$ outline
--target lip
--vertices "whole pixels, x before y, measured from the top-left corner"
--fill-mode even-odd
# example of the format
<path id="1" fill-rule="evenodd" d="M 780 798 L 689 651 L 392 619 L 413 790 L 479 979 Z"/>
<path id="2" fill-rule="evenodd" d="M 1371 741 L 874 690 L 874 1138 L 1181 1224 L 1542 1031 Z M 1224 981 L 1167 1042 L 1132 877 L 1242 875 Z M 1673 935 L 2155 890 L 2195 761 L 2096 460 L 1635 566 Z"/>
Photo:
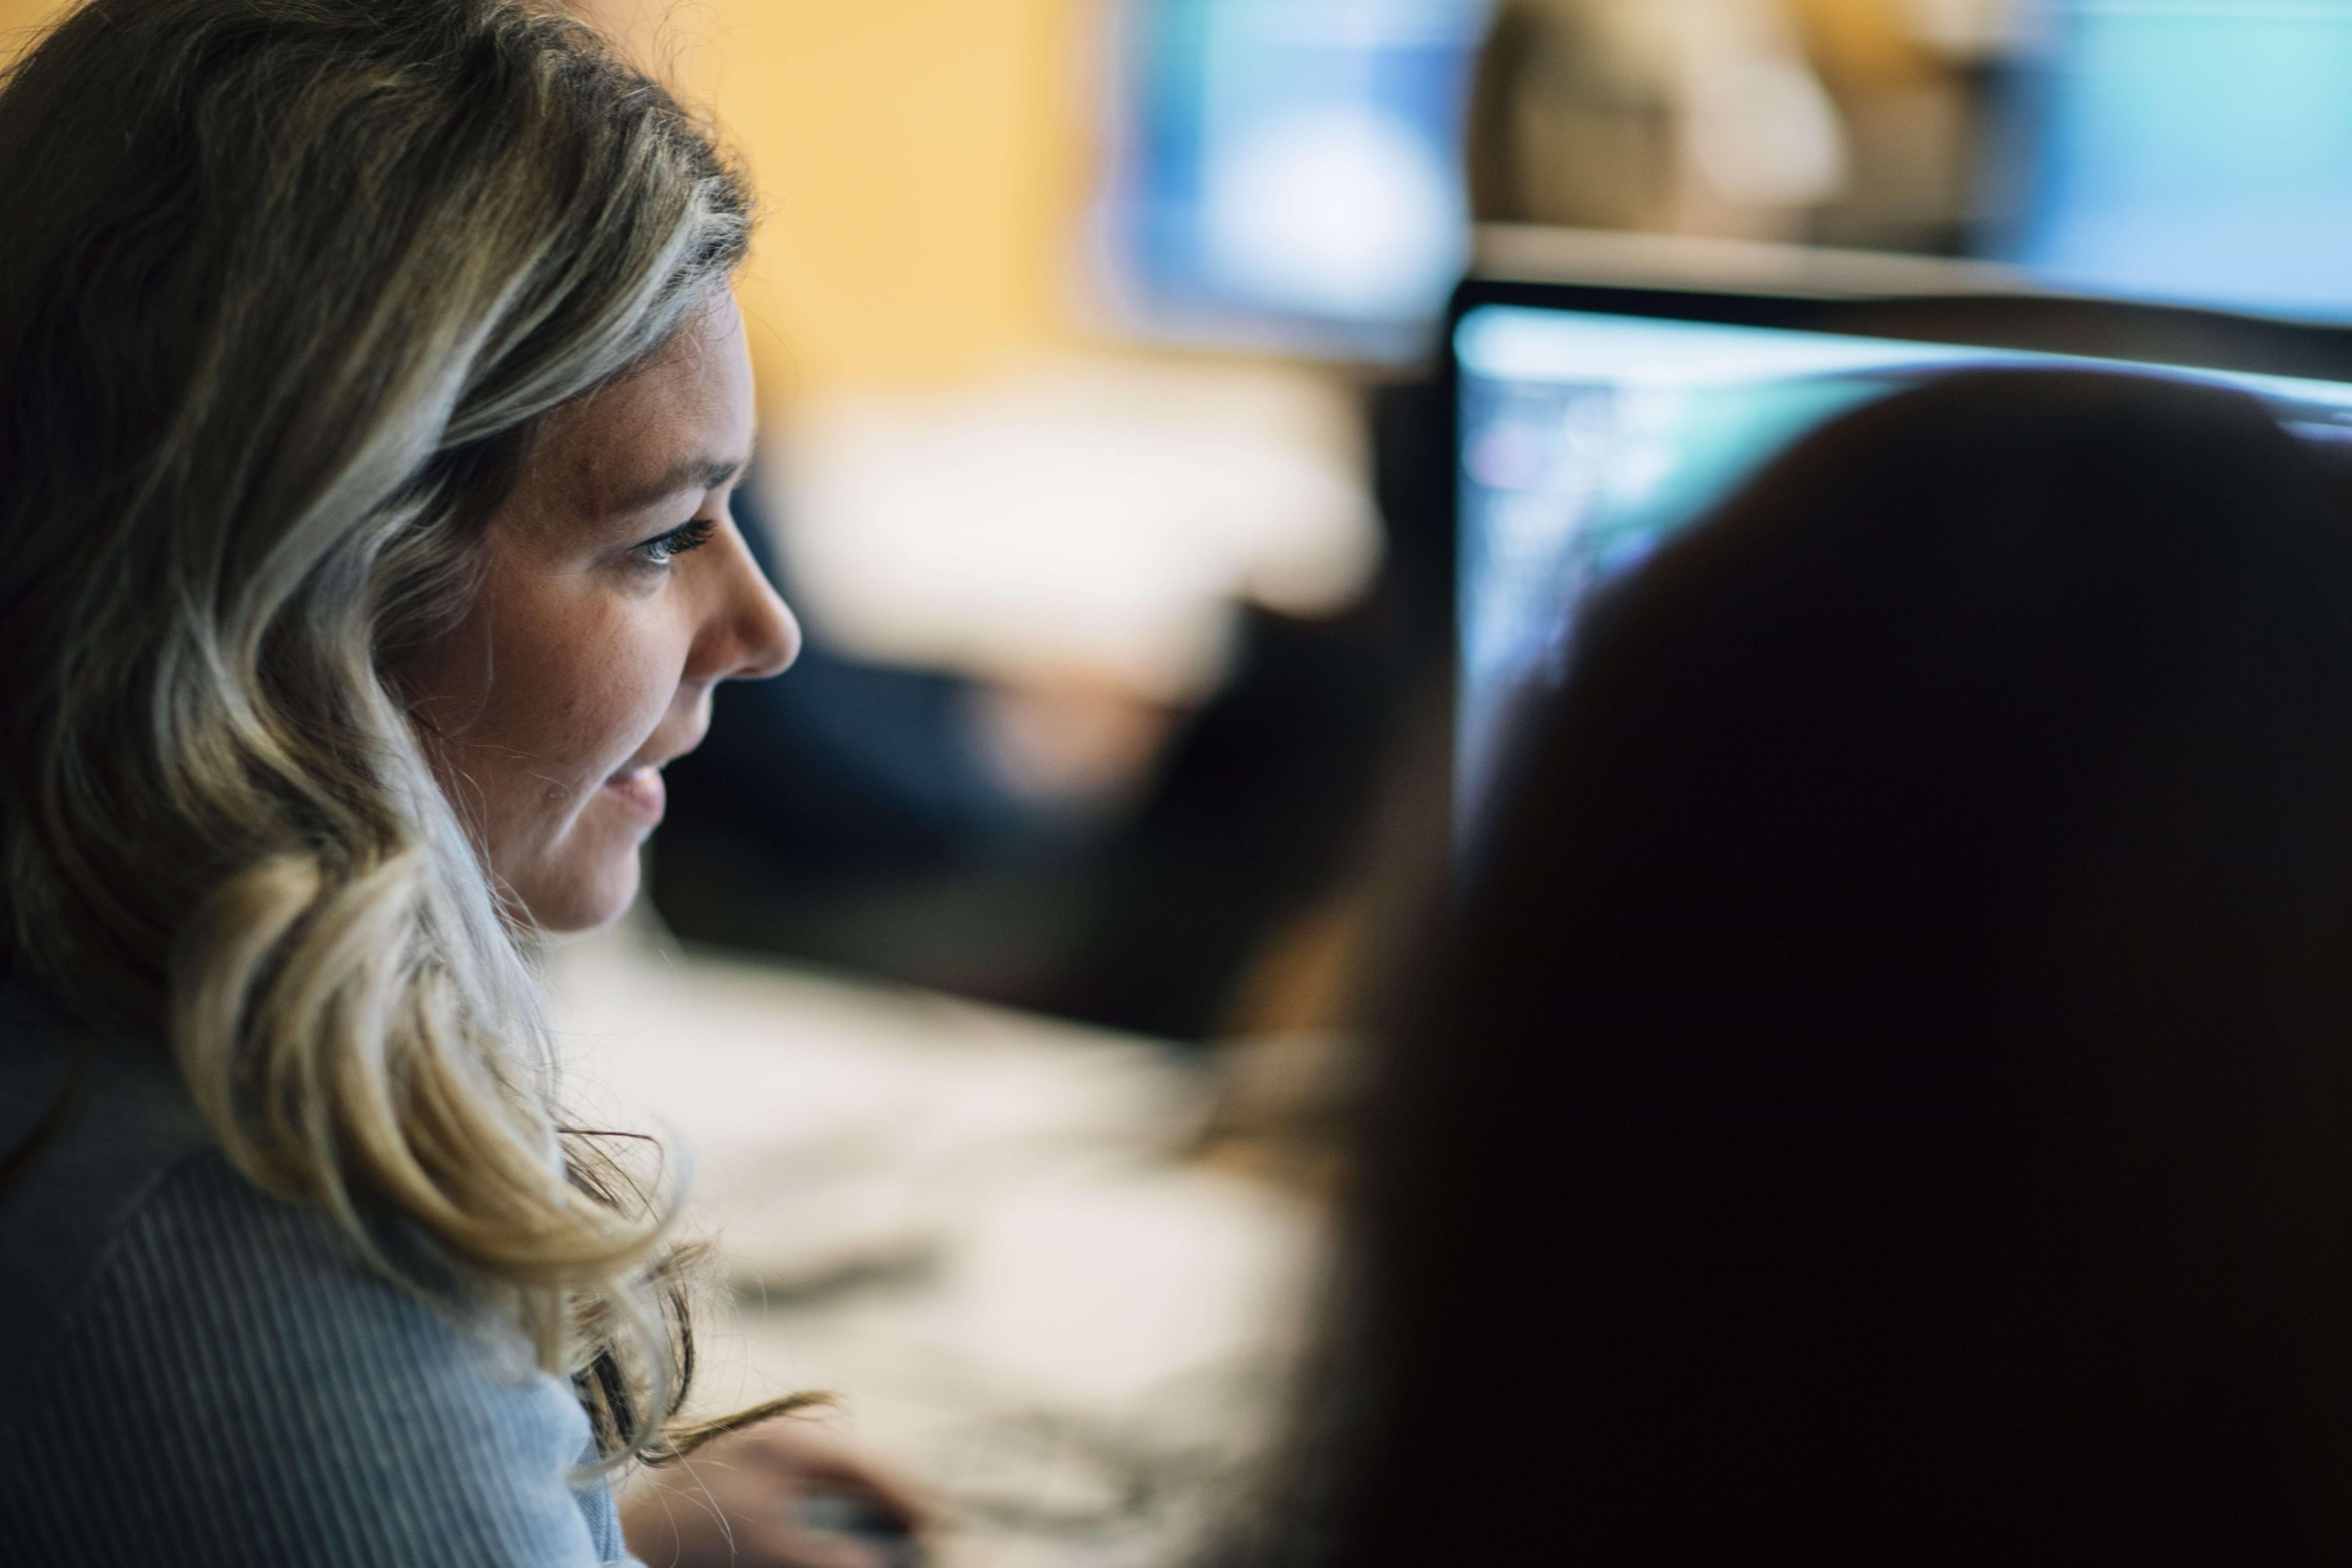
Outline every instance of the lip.
<path id="1" fill-rule="evenodd" d="M 666 786 L 660 772 L 660 764 L 638 763 L 622 769 L 604 781 L 603 787 L 622 802 L 632 816 L 637 816 L 648 827 L 658 826 L 666 811 Z"/>

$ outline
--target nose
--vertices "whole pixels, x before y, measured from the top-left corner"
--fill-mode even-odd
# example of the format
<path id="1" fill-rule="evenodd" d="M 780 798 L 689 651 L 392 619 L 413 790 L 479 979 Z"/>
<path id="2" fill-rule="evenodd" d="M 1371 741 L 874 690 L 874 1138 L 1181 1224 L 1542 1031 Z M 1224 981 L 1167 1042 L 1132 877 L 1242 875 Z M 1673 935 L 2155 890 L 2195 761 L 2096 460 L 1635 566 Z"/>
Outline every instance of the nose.
<path id="1" fill-rule="evenodd" d="M 796 618 L 767 578 L 731 521 L 709 550 L 715 577 L 691 674 L 709 680 L 767 679 L 783 671 L 797 658 L 803 639 Z"/>

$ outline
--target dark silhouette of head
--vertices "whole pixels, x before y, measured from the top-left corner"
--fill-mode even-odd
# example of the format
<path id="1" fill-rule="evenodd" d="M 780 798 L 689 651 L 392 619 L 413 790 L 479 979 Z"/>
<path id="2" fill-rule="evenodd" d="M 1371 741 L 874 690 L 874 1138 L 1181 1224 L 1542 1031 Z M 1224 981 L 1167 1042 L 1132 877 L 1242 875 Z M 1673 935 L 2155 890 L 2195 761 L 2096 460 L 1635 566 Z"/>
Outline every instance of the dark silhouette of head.
<path id="1" fill-rule="evenodd" d="M 1349 1312 L 1323 1403 L 1323 1559 L 1351 1564 L 1710 1560 L 1774 1546 L 1811 1561 L 1981 1561 L 2023 1556 L 2294 1562 L 2352 1552 L 2352 531 L 2315 460 L 2249 398 L 2152 377 L 1991 371 L 1900 393 L 1818 431 L 1589 610 L 1564 685 L 1533 710 L 1493 806 L 1440 969 L 1400 1025 L 1365 1159 Z"/>

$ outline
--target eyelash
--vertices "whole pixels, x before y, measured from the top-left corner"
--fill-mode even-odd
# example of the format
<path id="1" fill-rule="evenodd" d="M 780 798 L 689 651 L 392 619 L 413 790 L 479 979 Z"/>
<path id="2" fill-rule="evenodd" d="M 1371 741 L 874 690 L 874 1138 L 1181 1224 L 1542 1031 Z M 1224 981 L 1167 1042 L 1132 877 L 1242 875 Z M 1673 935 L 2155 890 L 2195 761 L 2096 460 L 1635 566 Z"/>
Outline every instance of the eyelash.
<path id="1" fill-rule="evenodd" d="M 716 531 L 717 521 L 708 519 L 694 519 L 662 535 L 634 547 L 635 552 L 646 565 L 661 566 L 709 542 Z"/>

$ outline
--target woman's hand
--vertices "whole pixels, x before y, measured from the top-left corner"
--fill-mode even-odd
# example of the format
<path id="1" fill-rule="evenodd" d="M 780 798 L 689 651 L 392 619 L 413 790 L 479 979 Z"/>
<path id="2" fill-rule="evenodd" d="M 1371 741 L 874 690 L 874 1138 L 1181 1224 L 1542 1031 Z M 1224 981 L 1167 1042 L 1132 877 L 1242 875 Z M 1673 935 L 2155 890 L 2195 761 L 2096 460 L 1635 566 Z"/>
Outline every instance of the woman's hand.
<path id="1" fill-rule="evenodd" d="M 712 1440 L 678 1463 L 642 1473 L 619 1500 L 623 1531 L 630 1551 L 651 1568 L 914 1568 L 922 1560 L 917 1538 L 923 1522 L 921 1510 L 905 1489 L 880 1476 L 806 1419 L 783 1416 Z"/>

